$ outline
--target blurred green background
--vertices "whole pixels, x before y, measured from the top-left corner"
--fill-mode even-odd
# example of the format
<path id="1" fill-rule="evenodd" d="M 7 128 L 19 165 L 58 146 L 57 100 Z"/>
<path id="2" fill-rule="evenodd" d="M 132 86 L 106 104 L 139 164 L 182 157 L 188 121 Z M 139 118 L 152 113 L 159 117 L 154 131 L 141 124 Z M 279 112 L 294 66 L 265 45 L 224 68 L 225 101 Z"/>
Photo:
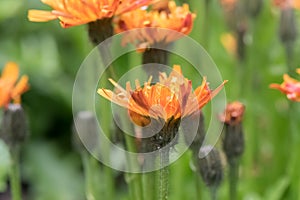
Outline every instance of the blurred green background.
<path id="1" fill-rule="evenodd" d="M 226 86 L 226 94 L 229 101 L 239 100 L 246 105 L 246 111 L 244 123 L 246 147 L 240 172 L 239 199 L 295 199 L 295 193 L 300 190 L 300 173 L 295 166 L 300 167 L 300 114 L 299 103 L 291 103 L 279 92 L 268 88 L 270 83 L 281 83 L 283 74 L 288 71 L 285 50 L 279 38 L 279 26 L 280 10 L 272 5 L 270 1 L 264 1 L 259 14 L 255 17 L 246 16 L 247 32 L 244 37 L 245 47 L 245 57 L 243 61 L 238 61 L 237 57 L 227 52 L 221 42 L 221 35 L 230 31 L 224 19 L 224 13 L 218 0 L 210 1 L 209 9 L 205 8 L 205 0 L 189 1 L 191 10 L 197 14 L 193 30 L 190 36 L 204 46 L 218 67 L 224 79 L 230 80 Z M 54 200 L 79 200 L 84 199 L 84 179 L 81 163 L 81 159 L 72 146 L 72 89 L 77 70 L 84 59 L 93 48 L 89 41 L 85 26 L 81 26 L 64 29 L 60 27 L 58 20 L 45 23 L 34 23 L 27 20 L 27 9 L 50 9 L 37 0 L 0 0 L 0 69 L 9 61 L 15 61 L 20 65 L 21 73 L 30 76 L 30 90 L 22 96 L 22 104 L 28 116 L 30 136 L 22 150 L 22 177 L 29 199 Z M 197 192 L 201 192 L 206 200 L 209 193 L 203 184 L 197 189 L 193 172 L 190 168 L 190 152 L 171 165 L 170 180 L 170 199 L 196 199 Z M 5 152 L 4 144 L 0 143 L 0 193 L 6 191 L 6 178 L 5 173 L 8 156 Z M 299 36 L 294 44 L 295 48 L 293 67 L 300 67 L 300 41 Z M 220 191 L 220 199 L 227 199 L 228 184 L 225 178 Z M 126 191 L 120 190 L 117 195 L 119 199 L 129 199 Z M 300 11 L 295 11 L 298 29 L 300 23 Z M 183 74 L 189 74 L 188 68 Z M 228 167 L 224 166 L 225 175 Z"/>

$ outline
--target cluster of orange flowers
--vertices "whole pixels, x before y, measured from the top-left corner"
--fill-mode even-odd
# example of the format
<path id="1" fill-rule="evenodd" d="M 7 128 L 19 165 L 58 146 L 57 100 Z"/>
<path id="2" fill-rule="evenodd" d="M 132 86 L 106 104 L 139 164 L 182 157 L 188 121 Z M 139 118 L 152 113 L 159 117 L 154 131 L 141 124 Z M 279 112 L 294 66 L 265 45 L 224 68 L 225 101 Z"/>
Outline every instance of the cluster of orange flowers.
<path id="1" fill-rule="evenodd" d="M 12 62 L 8 62 L 5 66 L 2 72 L 0 79 L 0 108 L 4 106 L 5 108 L 13 99 L 14 103 L 20 103 L 21 97 L 21 95 L 29 89 L 28 81 L 28 77 L 24 74 L 18 82 L 17 82 L 19 74 L 19 69 L 17 64 Z"/>

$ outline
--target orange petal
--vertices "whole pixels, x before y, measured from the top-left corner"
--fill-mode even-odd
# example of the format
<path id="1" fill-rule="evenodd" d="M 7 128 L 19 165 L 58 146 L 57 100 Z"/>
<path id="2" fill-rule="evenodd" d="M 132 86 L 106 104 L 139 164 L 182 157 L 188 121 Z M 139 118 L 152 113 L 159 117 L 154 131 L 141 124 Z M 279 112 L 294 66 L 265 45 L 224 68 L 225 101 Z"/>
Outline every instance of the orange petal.
<path id="1" fill-rule="evenodd" d="M 17 64 L 13 62 L 7 62 L 2 72 L 2 74 L 1 79 L 5 81 L 6 83 L 6 81 L 13 85 L 17 80 L 18 78 L 19 73 L 19 69 Z"/>
<path id="2" fill-rule="evenodd" d="M 19 97 L 17 96 L 19 96 L 25 92 L 29 89 L 28 80 L 29 79 L 28 76 L 24 75 L 25 76 L 22 76 L 20 80 L 15 87 L 12 92 L 12 98 L 14 99 Z"/>
<path id="3" fill-rule="evenodd" d="M 33 10 L 29 10 L 28 13 L 28 17 L 29 21 L 38 22 L 44 22 L 56 19 L 58 18 L 57 15 L 54 14 L 50 11 Z"/>

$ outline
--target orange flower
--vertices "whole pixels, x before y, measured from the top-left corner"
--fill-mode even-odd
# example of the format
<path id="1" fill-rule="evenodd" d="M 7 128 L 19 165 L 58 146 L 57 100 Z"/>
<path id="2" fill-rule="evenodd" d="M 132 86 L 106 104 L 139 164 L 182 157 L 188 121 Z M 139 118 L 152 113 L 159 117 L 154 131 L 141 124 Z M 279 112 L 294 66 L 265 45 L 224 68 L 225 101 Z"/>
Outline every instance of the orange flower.
<path id="1" fill-rule="evenodd" d="M 289 75 L 285 74 L 284 73 L 283 78 L 284 80 L 282 84 L 270 84 L 270 88 L 274 89 L 278 89 L 279 90 L 283 93 L 287 95 L 287 98 L 293 101 L 295 101 L 300 102 L 300 81 L 297 80 L 290 77 Z M 300 73 L 300 68 L 296 70 L 299 75 Z"/>
<path id="2" fill-rule="evenodd" d="M 120 15 L 115 21 L 116 25 L 115 32 L 119 33 L 130 30 L 140 28 L 150 28 L 148 27 L 170 29 L 179 33 L 175 33 L 166 31 L 162 31 L 158 29 L 142 29 L 126 34 L 122 41 L 123 45 L 130 43 L 135 43 L 141 48 L 145 48 L 158 43 L 165 43 L 167 44 L 173 41 L 182 37 L 182 34 L 189 34 L 191 31 L 193 26 L 193 22 L 196 15 L 190 12 L 188 4 L 184 4 L 182 7 L 176 6 L 176 4 L 173 0 L 168 3 L 168 8 L 162 9 L 162 7 L 148 11 L 140 9 L 127 13 Z"/>
<path id="3" fill-rule="evenodd" d="M 28 81 L 28 77 L 26 75 L 22 76 L 18 83 L 16 83 L 19 75 L 19 71 L 18 66 L 17 64 L 12 62 L 8 62 L 5 66 L 2 72 L 2 74 L 0 78 L 0 107 L 5 106 L 9 104 L 11 100 L 14 100 L 14 103 L 20 103 L 20 99 L 21 95 L 29 89 Z"/>
<path id="4" fill-rule="evenodd" d="M 231 11 L 236 8 L 237 2 L 237 0 L 220 0 L 220 2 L 223 8 L 227 11 Z"/>
<path id="5" fill-rule="evenodd" d="M 291 8 L 300 9 L 300 0 L 273 0 L 273 4 L 277 7 L 281 8 L 282 9 Z"/>
<path id="6" fill-rule="evenodd" d="M 192 91 L 192 85 L 191 81 L 183 77 L 180 66 L 174 64 L 173 70 L 168 77 L 165 73 L 160 73 L 159 82 L 152 85 L 151 82 L 152 77 L 149 78 L 148 82 L 145 82 L 143 88 L 137 79 L 135 82 L 136 88 L 132 89 L 128 81 L 126 85 L 126 89 L 124 89 L 110 78 L 110 82 L 117 88 L 115 92 L 105 89 L 98 89 L 98 93 L 105 98 L 123 107 L 127 108 L 132 121 L 139 126 L 145 126 L 149 124 L 152 118 L 157 119 L 162 119 L 166 122 L 179 119 L 192 114 L 199 110 L 211 100 L 222 88 L 226 81 L 223 82 L 218 88 L 213 91 L 210 90 L 207 83 L 206 78 L 204 78 L 201 85 L 194 91 Z"/>
<path id="7" fill-rule="evenodd" d="M 245 110 L 245 106 L 241 103 L 237 101 L 230 103 L 227 105 L 225 110 L 223 114 L 219 117 L 222 122 L 227 124 L 234 125 L 238 124 L 242 122 L 243 116 Z"/>
<path id="8" fill-rule="evenodd" d="M 221 42 L 224 47 L 229 54 L 233 55 L 237 55 L 237 43 L 236 38 L 232 35 L 234 34 L 229 33 L 225 33 L 221 35 Z"/>
<path id="9" fill-rule="evenodd" d="M 152 0 L 93 0 L 41 0 L 43 3 L 48 5 L 54 9 L 51 11 L 29 10 L 28 17 L 30 21 L 39 22 L 43 22 L 58 19 L 60 20 L 61 26 L 65 28 L 78 25 L 84 24 L 105 18 L 110 18 L 114 16 L 114 15 L 118 15 L 138 8 L 150 4 Z"/>

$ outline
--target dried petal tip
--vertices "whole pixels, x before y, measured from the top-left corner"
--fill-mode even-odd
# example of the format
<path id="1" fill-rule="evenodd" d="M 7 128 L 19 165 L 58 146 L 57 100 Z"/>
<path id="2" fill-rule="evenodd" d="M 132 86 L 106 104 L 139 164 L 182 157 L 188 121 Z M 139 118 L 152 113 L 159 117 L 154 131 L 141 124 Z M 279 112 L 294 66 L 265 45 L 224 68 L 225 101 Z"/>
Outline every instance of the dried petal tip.
<path id="1" fill-rule="evenodd" d="M 200 153 L 207 155 L 203 158 L 199 158 L 198 161 L 198 167 L 203 180 L 208 187 L 212 187 L 215 188 L 219 186 L 223 178 L 223 170 L 220 156 L 219 151 L 211 146 L 205 146 L 200 149 Z"/>
<path id="2" fill-rule="evenodd" d="M 226 108 L 224 113 L 219 117 L 221 121 L 227 124 L 234 125 L 242 122 L 243 116 L 245 110 L 245 106 L 241 103 L 237 101 L 231 103 L 229 103 Z"/>
<path id="3" fill-rule="evenodd" d="M 1 126 L 0 137 L 1 138 L 10 146 L 15 146 L 22 143 L 25 139 L 27 135 L 27 125 L 25 113 L 20 104 L 9 104 L 7 109 L 4 112 L 4 113 Z"/>

